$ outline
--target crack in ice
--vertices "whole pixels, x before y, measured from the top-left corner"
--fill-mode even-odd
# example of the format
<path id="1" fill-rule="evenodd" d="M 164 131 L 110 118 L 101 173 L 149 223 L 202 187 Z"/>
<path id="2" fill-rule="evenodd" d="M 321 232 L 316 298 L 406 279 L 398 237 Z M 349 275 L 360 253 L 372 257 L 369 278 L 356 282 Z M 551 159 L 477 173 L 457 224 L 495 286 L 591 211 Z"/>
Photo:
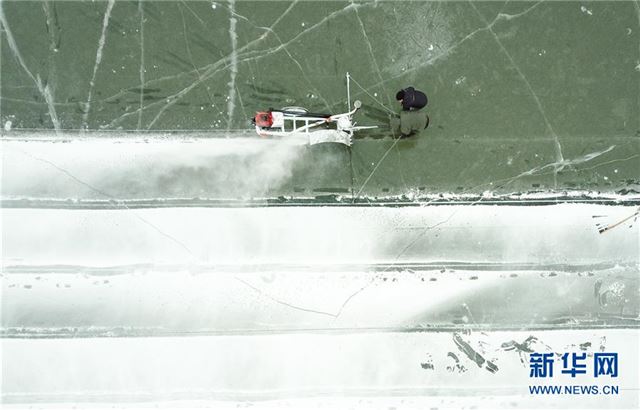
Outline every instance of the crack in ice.
<path id="1" fill-rule="evenodd" d="M 264 34 L 257 38 L 246 44 L 238 50 L 238 63 L 256 60 L 264 57 L 280 50 L 297 40 L 302 36 L 316 29 L 323 24 L 355 7 L 363 7 L 367 5 L 349 5 L 342 9 L 334 12 L 327 16 L 319 22 L 305 30 L 297 34 L 295 37 L 280 45 L 266 50 L 243 52 L 247 49 L 265 39 L 275 26 L 292 8 L 295 3 L 292 4 L 272 25 Z M 203 78 L 194 82 L 180 91 L 170 96 L 165 99 L 166 103 L 156 115 L 152 121 L 148 124 L 147 129 L 150 129 L 165 111 L 176 103 L 194 88 L 214 75 L 228 67 L 227 62 L 231 59 L 229 55 L 205 67 L 207 71 L 203 74 Z M 104 128 L 110 128 L 127 117 L 138 113 L 139 109 L 130 113 L 126 113 L 112 121 Z M 164 101 L 157 101 L 142 108 L 147 109 L 162 103 Z M 240 60 L 240 56 L 248 56 Z"/>
<path id="2" fill-rule="evenodd" d="M 182 97 L 188 93 L 194 88 L 224 69 L 228 68 L 227 62 L 232 56 L 228 55 L 221 59 L 204 67 L 206 71 L 201 78 L 195 81 L 180 91 L 170 96 L 165 99 L 166 103 L 159 111 L 147 127 L 148 131 L 150 129 L 165 111 L 179 101 Z M 239 57 L 241 52 L 264 40 L 268 36 L 269 32 L 265 32 L 264 34 L 246 44 L 236 51 Z M 289 8 L 276 19 L 270 28 L 273 29 L 285 16 L 293 7 L 296 3 L 292 3 Z M 133 113 L 128 113 L 116 119 L 109 124 L 108 127 L 112 126 Z M 154 103 L 150 104 L 143 108 L 144 109 L 160 104 L 163 101 L 157 101 Z M 224 65 L 222 68 L 218 68 L 222 65 Z"/>
<path id="3" fill-rule="evenodd" d="M 243 113 L 244 118 L 248 118 L 247 112 L 243 103 L 242 97 L 240 92 L 239 91 L 239 90 L 236 86 L 236 91 L 240 105 L 241 108 Z"/>
<path id="4" fill-rule="evenodd" d="M 487 26 L 476 29 L 469 33 L 439 54 L 432 57 L 420 64 L 395 75 L 389 77 L 382 81 L 375 83 L 363 90 L 365 92 L 384 84 L 404 76 L 409 73 L 416 71 L 434 63 L 443 58 L 448 56 L 459 47 L 466 42 L 474 37 L 479 33 L 490 30 L 493 26 L 503 19 L 510 20 L 523 16 L 543 3 L 545 1 L 543 0 L 536 3 L 524 11 L 515 15 L 511 15 L 500 13 L 496 16 L 492 22 L 487 24 Z M 360 95 L 360 91 L 353 94 L 356 95 Z"/>
<path id="5" fill-rule="evenodd" d="M 2 100 L 22 103 L 26 104 L 37 105 L 47 104 L 46 101 L 44 103 L 40 101 L 26 100 L 27 99 L 14 98 L 2 96 L 0 96 L 0 100 Z M 68 103 L 56 102 L 52 102 L 53 107 L 54 106 L 59 106 L 76 107 L 78 103 Z M 6 88 L 8 87 L 3 87 Z M 32 88 L 34 87 L 29 87 Z"/>
<path id="6" fill-rule="evenodd" d="M 145 69 L 144 56 L 144 16 L 143 1 L 139 0 L 138 9 L 140 16 L 140 65 L 139 69 L 140 87 L 139 103 L 140 111 L 139 113 L 137 129 L 140 130 L 142 126 L 142 116 L 143 112 L 142 110 L 144 98 Z"/>
<path id="7" fill-rule="evenodd" d="M 197 67 L 196 67 L 191 50 L 188 39 L 187 34 L 186 19 L 185 21 L 184 13 L 181 7 L 177 7 L 180 11 L 182 20 L 183 30 L 183 36 L 185 44 L 185 48 L 191 64 L 194 69 L 195 73 L 197 74 L 196 78 L 201 80 L 202 75 Z M 205 87 L 206 92 L 209 99 L 209 103 L 213 106 L 214 104 L 214 100 L 209 90 L 209 87 Z M 180 3 L 189 8 L 184 1 Z"/>
<path id="8" fill-rule="evenodd" d="M 342 314 L 347 305 L 349 304 L 352 299 L 372 285 L 375 281 L 375 279 L 380 275 L 377 275 L 371 279 L 367 284 L 347 297 L 336 314 L 335 313 L 334 319 L 338 319 Z"/>
<path id="9" fill-rule="evenodd" d="M 381 164 L 386 158 L 390 152 L 397 144 L 401 138 L 399 137 L 394 137 L 395 139 L 393 143 L 386 151 L 382 156 L 377 162 L 374 168 L 370 173 L 361 186 L 356 195 L 352 200 L 352 204 L 359 197 L 366 185 L 373 176 Z"/>
<path id="10" fill-rule="evenodd" d="M 357 8 L 353 8 L 364 38 L 367 44 L 368 50 L 370 57 L 379 79 L 382 83 L 383 89 L 387 98 L 390 107 L 392 105 L 390 97 L 388 91 L 384 85 L 384 81 L 376 58 L 375 57 L 370 39 L 369 38 L 365 29 L 364 24 L 358 12 Z"/>
<path id="11" fill-rule="evenodd" d="M 526 176 L 539 175 L 546 175 L 540 172 L 546 169 L 552 169 L 552 171 L 547 174 L 553 173 L 555 175 L 566 167 L 570 167 L 590 161 L 600 156 L 613 150 L 617 145 L 613 145 L 604 150 L 593 152 L 574 159 L 563 159 L 562 161 L 558 161 L 535 167 L 527 171 L 521 173 L 513 177 L 498 180 L 476 186 L 469 190 L 473 190 L 490 184 L 506 182 L 500 186 L 504 187 L 521 178 Z M 597 166 L 604 165 L 605 164 L 600 164 Z"/>
<path id="12" fill-rule="evenodd" d="M 547 116 L 539 98 L 533 89 L 530 83 L 502 42 L 493 30 L 491 23 L 487 27 L 492 36 L 511 64 L 525 84 L 534 100 L 545 123 L 554 140 L 554 145 L 556 158 L 556 162 L 563 162 L 564 160 L 562 149 L 558 136 L 552 126 Z M 528 9 L 516 15 L 507 15 L 500 12 L 494 21 L 497 22 L 499 17 L 509 20 L 525 14 L 536 6 L 536 4 Z M 473 2 L 469 1 L 469 3 L 474 9 L 483 22 L 487 23 L 487 21 L 479 11 Z"/>
<path id="13" fill-rule="evenodd" d="M 640 157 L 640 154 L 636 154 L 626 158 L 621 158 L 601 163 L 597 165 L 590 167 L 582 168 L 576 171 L 582 171 L 595 169 L 603 166 L 612 164 L 614 163 L 623 162 Z"/>
<path id="14" fill-rule="evenodd" d="M 369 3 L 365 4 L 359 4 L 351 3 L 342 9 L 334 11 L 315 24 L 304 30 L 299 33 L 291 39 L 285 43 L 275 47 L 265 50 L 257 56 L 251 58 L 245 61 L 262 58 L 266 56 L 279 51 L 285 47 L 296 41 L 301 37 L 315 30 L 323 25 L 327 22 L 343 14 L 352 9 L 355 9 L 369 5 Z"/>
<path id="15" fill-rule="evenodd" d="M 19 149 L 15 150 L 32 159 L 46 164 L 52 167 L 78 183 L 101 195 L 114 201 L 116 203 L 109 202 L 116 210 L 120 206 L 131 212 L 135 217 L 153 229 L 160 234 L 181 247 L 194 257 L 195 255 L 186 245 L 174 237 L 166 233 L 143 217 L 136 213 L 133 209 L 129 208 L 125 202 L 120 200 L 106 192 L 80 179 L 65 169 L 46 159 L 35 156 Z"/>
<path id="16" fill-rule="evenodd" d="M 638 30 L 640 30 L 640 0 L 637 0 L 634 2 L 634 6 L 636 10 L 636 13 L 638 21 Z M 640 81 L 637 81 L 637 89 L 638 87 L 637 99 L 638 113 L 637 118 L 640 118 Z M 636 70 L 640 71 L 640 40 L 638 43 L 638 57 L 637 64 L 635 68 Z"/>
<path id="17" fill-rule="evenodd" d="M 190 71 L 185 71 L 175 74 L 167 75 L 146 81 L 142 86 L 147 87 L 167 81 L 171 81 L 184 76 L 192 75 L 195 73 L 199 76 L 201 76 L 200 71 L 209 69 L 214 63 L 210 63 L 197 68 L 194 64 L 194 69 Z M 129 91 L 128 89 L 124 89 L 108 97 L 106 97 L 100 100 L 95 100 L 93 101 L 110 102 L 126 95 Z M 272 27 L 276 25 L 283 18 L 284 18 L 297 2 L 297 0 L 292 3 L 274 23 Z M 239 15 L 236 12 L 236 16 L 243 17 Z M 186 6 L 187 3 L 181 2 Z M 193 12 L 189 7 L 186 8 Z"/>
<path id="18" fill-rule="evenodd" d="M 351 301 L 354 298 L 359 294 L 371 286 L 383 273 L 396 266 L 398 261 L 419 239 L 423 237 L 426 232 L 449 222 L 458 211 L 457 209 L 445 219 L 433 225 L 421 228 L 422 230 L 410 243 L 397 254 L 392 263 L 383 270 L 379 272 L 373 277 L 370 280 L 367 284 L 349 296 L 344 302 L 335 316 L 336 319 L 342 314 L 346 307 Z M 436 200 L 434 199 L 423 205 L 426 206 Z M 479 201 L 477 201 L 469 206 L 472 206 Z"/>
<path id="19" fill-rule="evenodd" d="M 543 0 L 536 3 L 535 4 L 519 13 L 513 14 L 502 13 L 502 12 L 498 13 L 497 18 L 505 20 L 509 20 L 520 17 L 528 13 L 532 10 L 537 7 L 545 1 Z M 504 4 L 503 7 L 501 8 L 504 8 Z M 505 4 L 506 6 L 506 1 Z"/>
<path id="20" fill-rule="evenodd" d="M 284 44 L 279 35 L 270 27 L 258 26 L 251 20 L 245 16 L 239 14 L 234 10 L 228 9 L 230 13 L 246 22 L 256 29 L 260 29 L 269 32 L 274 35 L 276 39 L 280 44 L 284 46 L 283 49 L 286 54 L 293 62 L 297 66 L 306 82 L 310 86 L 313 91 L 322 101 L 327 109 L 327 110 L 331 111 L 331 107 L 326 99 L 320 93 L 316 86 L 314 86 L 299 61 L 295 58 L 293 56 L 289 50 Z M 247 60 L 243 60 L 244 63 Z"/>
<path id="21" fill-rule="evenodd" d="M 269 27 L 259 26 L 254 23 L 248 18 L 235 12 L 230 10 L 236 16 L 242 19 L 255 28 L 267 31 L 274 35 L 277 41 L 282 45 L 283 45 L 283 49 L 287 55 L 296 65 L 300 71 L 303 77 L 307 83 L 312 89 L 315 94 L 321 99 L 327 109 L 327 110 L 331 111 L 331 107 L 326 99 L 322 96 L 317 87 L 313 85 L 299 61 L 295 59 L 289 50 L 284 44 L 280 37 L 273 29 Z"/>
<path id="22" fill-rule="evenodd" d="M 237 277 L 233 277 L 238 281 L 246 286 L 250 288 L 259 294 L 273 301 L 274 302 L 293 309 L 298 310 L 305 312 L 318 314 L 332 317 L 336 319 L 336 314 L 333 313 L 306 308 L 294 305 L 276 298 L 272 296 L 260 289 L 241 279 Z"/>
<path id="23" fill-rule="evenodd" d="M 200 23 L 204 26 L 206 26 L 205 22 L 192 10 L 184 0 L 180 0 L 180 3 L 186 7 Z"/>
<path id="24" fill-rule="evenodd" d="M 0 0 L 0 22 L 4 28 L 4 32 L 8 43 L 17 61 L 26 73 L 36 85 L 37 88 L 47 104 L 49 115 L 55 130 L 56 134 L 60 134 L 60 125 L 55 108 L 54 98 L 51 92 L 48 84 L 43 84 L 39 74 L 34 75 L 27 66 L 19 50 L 9 26 L 4 11 L 3 2 Z"/>
<path id="25" fill-rule="evenodd" d="M 376 58 L 368 35 L 367 34 L 364 24 L 358 12 L 357 8 L 353 8 L 362 33 L 368 48 L 369 55 L 382 86 L 384 94 L 386 95 L 388 104 L 391 108 L 392 105 L 391 98 L 387 89 L 383 78 Z M 399 166 L 398 168 L 400 172 L 401 181 L 405 188 L 405 190 L 409 190 L 404 174 L 403 167 Z M 398 146 L 394 142 L 394 146 L 396 150 L 396 153 L 400 154 Z M 400 161 L 400 157 L 398 154 L 397 160 Z M 363 186 L 360 191 L 362 190 Z"/>
<path id="26" fill-rule="evenodd" d="M 227 110 L 227 133 L 231 127 L 233 115 L 235 108 L 236 85 L 235 86 L 238 69 L 237 40 L 236 26 L 237 20 L 233 15 L 235 11 L 235 0 L 229 0 L 229 6 L 232 16 L 229 19 L 229 32 L 231 48 L 230 63 L 230 79 L 228 83 Z"/>
<path id="27" fill-rule="evenodd" d="M 83 114 L 83 128 L 88 129 L 88 117 L 90 112 L 91 106 L 92 95 L 98 68 L 102 59 L 102 51 L 106 41 L 106 34 L 109 23 L 111 12 L 115 4 L 115 0 L 108 0 L 108 2 L 103 19 L 103 23 L 100 37 L 98 43 L 95 62 L 91 79 L 89 85 L 90 86 Z"/>
<path id="28" fill-rule="evenodd" d="M 54 57 L 57 50 L 57 41 L 59 41 L 59 29 L 57 19 L 57 15 L 54 8 L 53 13 L 52 12 L 49 0 L 43 2 L 43 7 L 46 17 L 47 30 L 49 34 L 48 70 L 47 85 L 53 84 L 52 88 L 55 88 L 56 74 L 55 58 Z M 51 94 L 50 98 L 50 102 L 53 103 L 53 98 Z M 56 33 L 58 35 L 58 39 L 56 42 Z"/>

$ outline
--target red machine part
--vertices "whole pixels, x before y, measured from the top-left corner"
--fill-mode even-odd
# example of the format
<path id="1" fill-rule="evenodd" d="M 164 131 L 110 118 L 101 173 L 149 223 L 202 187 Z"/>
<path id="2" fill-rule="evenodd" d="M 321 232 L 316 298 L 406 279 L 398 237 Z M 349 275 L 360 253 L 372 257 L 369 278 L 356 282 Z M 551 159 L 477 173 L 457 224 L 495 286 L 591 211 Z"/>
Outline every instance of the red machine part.
<path id="1" fill-rule="evenodd" d="M 266 111 L 268 112 L 257 112 L 254 118 L 255 122 L 256 125 L 262 128 L 268 128 L 272 126 L 273 124 L 273 117 L 271 111 Z"/>

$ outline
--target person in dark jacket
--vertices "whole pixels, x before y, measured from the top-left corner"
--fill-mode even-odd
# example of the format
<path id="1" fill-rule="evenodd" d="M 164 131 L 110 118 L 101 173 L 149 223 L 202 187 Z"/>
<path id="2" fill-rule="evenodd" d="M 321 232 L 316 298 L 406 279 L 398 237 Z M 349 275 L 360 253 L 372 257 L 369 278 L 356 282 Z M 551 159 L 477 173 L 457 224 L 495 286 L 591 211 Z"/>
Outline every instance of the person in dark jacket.
<path id="1" fill-rule="evenodd" d="M 405 137 L 416 134 L 427 127 L 429 123 L 429 117 L 423 109 L 427 104 L 428 100 L 426 94 L 412 87 L 408 87 L 399 91 L 396 95 L 396 100 L 400 102 L 402 106 L 402 110 L 399 116 L 391 119 L 391 128 L 393 133 Z"/>
<path id="2" fill-rule="evenodd" d="M 426 94 L 418 90 L 413 87 L 408 87 L 401 90 L 396 94 L 396 100 L 400 102 L 402 106 L 404 111 L 414 110 L 418 110 L 423 108 L 427 105 L 428 101 Z"/>

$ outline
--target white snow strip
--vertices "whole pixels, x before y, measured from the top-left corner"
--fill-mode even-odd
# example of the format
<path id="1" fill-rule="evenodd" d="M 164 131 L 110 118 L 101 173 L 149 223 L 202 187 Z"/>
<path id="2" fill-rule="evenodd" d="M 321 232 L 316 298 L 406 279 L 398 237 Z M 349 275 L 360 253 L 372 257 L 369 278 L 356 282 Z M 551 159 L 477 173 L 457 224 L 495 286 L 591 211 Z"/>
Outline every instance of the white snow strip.
<path id="1" fill-rule="evenodd" d="M 2 176 L 2 198 L 40 200 L 58 199 L 103 200 L 113 199 L 128 200 L 163 198 L 167 199 L 190 198 L 232 200 L 273 197 L 274 189 L 285 188 L 294 172 L 295 162 L 304 150 L 305 140 L 268 140 L 257 138 L 247 138 L 243 132 L 230 132 L 223 138 L 213 138 L 200 135 L 100 133 L 82 136 L 66 133 L 63 138 L 54 136 L 50 133 L 12 133 L 4 136 L 2 158 L 4 170 L 12 170 Z M 425 193 L 412 186 L 401 194 L 414 201 L 467 201 L 479 199 L 479 192 L 499 185 L 504 186 L 526 176 L 543 174 L 557 168 L 574 167 L 578 170 L 590 163 L 595 167 L 634 158 L 620 158 L 614 154 L 620 150 L 620 145 L 612 145 L 607 148 L 561 162 L 553 162 L 519 172 L 510 177 L 485 183 L 457 193 Z M 604 200 L 621 203 L 638 200 L 640 195 L 632 193 L 617 194 L 612 191 L 596 192 L 582 189 L 566 191 L 550 191 L 531 193 L 498 194 L 488 191 L 482 194 L 482 200 L 510 200 L 516 202 L 530 200 L 552 200 L 556 198 L 573 198 L 577 200 Z M 387 196 L 377 196 L 378 201 L 401 199 L 399 193 Z M 73 175 L 85 183 L 81 184 L 67 174 Z M 87 189 L 87 185 L 97 187 L 99 191 Z M 607 154 L 614 159 L 599 158 Z M 346 195 L 342 201 L 349 202 Z"/>
<path id="2" fill-rule="evenodd" d="M 66 144 L 58 144 L 47 142 L 4 141 L 2 156 L 4 167 L 12 171 L 2 176 L 2 198 L 19 197 L 51 197 L 66 198 L 123 199 L 131 195 L 149 197 L 183 197 L 220 196 L 211 192 L 223 189 L 226 197 L 264 197 L 269 190 L 277 187 L 289 180 L 292 174 L 292 164 L 302 152 L 300 144 L 306 144 L 305 140 L 290 141 L 266 140 L 255 138 L 234 138 L 237 134 L 230 134 L 228 138 L 193 139 L 189 138 L 166 138 L 153 141 L 137 138 L 126 139 L 74 138 Z M 158 188 L 165 192 L 158 193 Z"/>
<path id="3" fill-rule="evenodd" d="M 286 332 L 315 331 L 365 331 L 369 329 L 392 331 L 430 326 L 441 329 L 470 327 L 517 328 L 527 326 L 551 328 L 571 320 L 572 325 L 590 326 L 597 317 L 603 325 L 632 324 L 640 311 L 640 301 L 634 299 L 637 277 L 637 266 L 588 265 L 562 270 L 553 265 L 542 270 L 524 266 L 497 264 L 474 265 L 435 263 L 431 265 L 347 265 L 333 266 L 319 265 L 173 266 L 163 267 L 144 265 L 120 266 L 101 269 L 78 266 L 41 265 L 4 268 L 2 281 L 2 331 L 10 335 L 93 336 L 141 334 L 158 336 L 172 334 L 236 334 L 242 331 L 269 332 L 275 330 Z M 570 295 L 560 304 L 549 301 L 549 294 Z M 507 303 L 499 295 L 518 294 Z"/>
<path id="4" fill-rule="evenodd" d="M 134 406 L 148 408 L 156 402 L 164 402 L 166 407 L 175 408 L 177 403 L 166 403 L 173 400 L 192 400 L 200 402 L 197 407 L 216 408 L 221 404 L 226 408 L 308 408 L 460 408 L 463 402 L 467 407 L 490 408 L 638 408 L 638 332 L 634 329 L 611 329 L 607 330 L 576 330 L 449 333 L 376 333 L 333 335 L 301 334 L 212 337 L 47 339 L 4 339 L 0 341 L 3 354 L 3 407 L 21 404 L 49 408 L 49 403 L 84 408 L 109 403 L 119 408 Z M 529 393 L 528 386 L 533 384 L 548 385 L 618 385 L 620 389 L 617 395 L 537 395 Z M 529 351 L 557 353 L 553 378 L 530 379 Z M 618 377 L 604 376 L 593 378 L 593 354 L 597 352 L 618 353 Z M 566 352 L 587 353 L 586 365 L 589 373 L 574 378 L 562 373 L 562 362 L 559 356 Z M 473 361 L 479 357 L 494 364 L 498 370 L 493 373 Z M 462 352 L 456 340 L 464 342 L 472 351 L 468 354 Z M 527 350 L 520 350 L 526 342 Z"/>
<path id="5" fill-rule="evenodd" d="M 587 204 L 566 204 L 539 206 L 450 205 L 401 208 L 391 207 L 285 207 L 255 208 L 155 208 L 130 210 L 115 203 L 110 209 L 86 209 L 3 208 L 3 262 L 4 266 L 45 265 L 108 266 L 143 264 L 169 265 L 250 264 L 339 264 L 432 263 L 442 261 L 474 263 L 562 264 L 577 265 L 599 263 L 639 264 L 640 226 L 633 221 L 602 236 L 595 225 L 616 222 L 631 215 L 637 207 Z"/>

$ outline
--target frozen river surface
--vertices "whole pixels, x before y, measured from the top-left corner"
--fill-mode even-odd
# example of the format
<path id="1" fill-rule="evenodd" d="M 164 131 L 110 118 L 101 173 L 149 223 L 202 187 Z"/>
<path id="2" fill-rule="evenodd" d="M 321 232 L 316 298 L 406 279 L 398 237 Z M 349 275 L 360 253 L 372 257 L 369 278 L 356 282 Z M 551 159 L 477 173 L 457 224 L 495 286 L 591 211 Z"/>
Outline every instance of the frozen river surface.
<path id="1" fill-rule="evenodd" d="M 0 1 L 0 91 L 2 254 L 0 330 L 2 407 L 110 407 L 443 408 L 639 408 L 640 231 L 638 227 L 640 135 L 640 7 L 638 1 L 374 2 L 308 1 Z M 346 106 L 345 72 L 352 74 L 351 95 L 364 103 L 354 120 L 381 128 L 357 135 L 352 147 L 257 138 L 247 121 L 258 110 L 298 105 L 315 112 L 341 112 Z M 430 128 L 415 137 L 394 140 L 386 130 L 396 91 L 409 85 L 427 92 Z M 617 395 L 535 395 L 530 385 L 619 387 Z M 555 378 L 530 378 L 530 361 L 534 353 L 550 353 L 555 361 Z M 593 377 L 596 353 L 619 353 L 619 377 Z M 563 354 L 585 354 L 589 373 L 575 378 L 560 372 Z"/>

